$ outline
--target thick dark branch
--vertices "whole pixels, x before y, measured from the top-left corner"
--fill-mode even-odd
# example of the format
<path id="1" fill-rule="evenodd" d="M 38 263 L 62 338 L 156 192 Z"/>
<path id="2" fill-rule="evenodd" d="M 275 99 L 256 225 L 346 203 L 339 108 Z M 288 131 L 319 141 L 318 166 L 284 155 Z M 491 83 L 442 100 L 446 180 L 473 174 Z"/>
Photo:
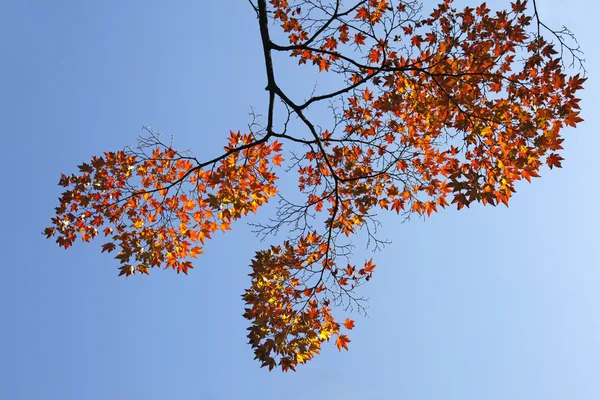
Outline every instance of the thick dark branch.
<path id="1" fill-rule="evenodd" d="M 267 123 L 267 134 L 272 133 L 273 123 L 274 106 L 275 96 L 275 91 L 276 86 L 274 74 L 273 65 L 271 54 L 270 40 L 268 26 L 268 20 L 266 0 L 258 0 L 258 11 L 260 31 L 263 48 L 264 57 L 268 83 L 266 88 L 269 92 L 269 99 Z"/>

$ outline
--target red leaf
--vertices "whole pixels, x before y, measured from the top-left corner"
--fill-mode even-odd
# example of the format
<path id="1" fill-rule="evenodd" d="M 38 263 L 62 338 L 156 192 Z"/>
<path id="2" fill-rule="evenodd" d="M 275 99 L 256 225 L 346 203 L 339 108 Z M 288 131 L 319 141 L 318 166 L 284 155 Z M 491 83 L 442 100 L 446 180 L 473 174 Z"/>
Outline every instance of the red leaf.
<path id="1" fill-rule="evenodd" d="M 339 351 L 343 348 L 347 350 L 348 350 L 347 342 L 348 343 L 352 341 L 346 336 L 347 335 L 341 334 L 336 340 L 336 345 Z"/>
<path id="2" fill-rule="evenodd" d="M 348 318 L 347 318 L 344 323 L 345 328 L 349 330 L 352 330 L 354 327 L 355 326 L 354 321 Z"/>

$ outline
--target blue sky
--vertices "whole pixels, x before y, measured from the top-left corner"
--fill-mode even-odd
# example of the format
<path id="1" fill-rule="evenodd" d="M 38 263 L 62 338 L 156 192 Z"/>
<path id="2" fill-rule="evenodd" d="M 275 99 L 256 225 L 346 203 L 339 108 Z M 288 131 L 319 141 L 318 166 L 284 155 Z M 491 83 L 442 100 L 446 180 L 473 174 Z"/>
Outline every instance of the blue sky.
<path id="1" fill-rule="evenodd" d="M 262 107 L 266 99 L 264 70 L 256 21 L 246 0 L 212 1 L 65 1 L 6 0 L 0 3 L 0 119 L 3 131 L 0 151 L 3 179 L 1 249 L 4 254 L 0 282 L 0 400 L 39 399 L 347 399 L 600 399 L 600 263 L 597 255 L 599 231 L 597 164 L 600 86 L 596 28 L 599 5 L 591 0 L 539 0 L 540 11 L 549 25 L 571 27 L 586 53 L 589 78 L 582 95 L 583 125 L 565 132 L 563 169 L 548 171 L 532 184 L 520 184 L 509 208 L 473 207 L 467 210 L 447 209 L 424 222 L 416 219 L 404 224 L 387 218 L 381 235 L 395 242 L 377 255 L 376 277 L 360 292 L 371 298 L 368 319 L 357 315 L 349 352 L 338 353 L 332 343 L 313 361 L 288 374 L 260 369 L 247 342 L 241 295 L 248 284 L 249 262 L 255 251 L 265 247 L 244 223 L 235 224 L 234 230 L 209 242 L 189 277 L 159 270 L 146 277 L 118 278 L 115 260 L 99 253 L 100 243 L 78 245 L 66 252 L 38 234 L 48 223 L 59 194 L 58 177 L 93 155 L 134 143 L 142 124 L 174 136 L 178 148 L 191 148 L 200 159 L 218 154 L 229 130 L 245 129 L 250 106 Z M 291 91 L 307 86 L 290 67 L 277 73 Z M 372 257 L 358 249 L 357 260 Z M 508 2 L 493 1 L 491 8 Z M 460 0 L 458 6 L 476 3 Z"/>

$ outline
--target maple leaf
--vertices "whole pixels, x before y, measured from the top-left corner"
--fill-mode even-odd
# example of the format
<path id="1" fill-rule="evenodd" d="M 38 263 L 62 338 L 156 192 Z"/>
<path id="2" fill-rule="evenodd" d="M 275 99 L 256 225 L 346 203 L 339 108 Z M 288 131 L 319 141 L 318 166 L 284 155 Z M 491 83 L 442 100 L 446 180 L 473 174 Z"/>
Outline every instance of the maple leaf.
<path id="1" fill-rule="evenodd" d="M 583 121 L 583 119 L 582 118 L 578 116 L 579 112 L 571 112 L 564 120 L 565 124 L 568 126 L 576 127 L 577 124 Z"/>
<path id="2" fill-rule="evenodd" d="M 336 345 L 339 351 L 343 350 L 341 349 L 343 348 L 347 350 L 348 350 L 348 346 L 347 343 L 349 343 L 351 341 L 346 335 L 342 334 L 338 336 L 338 337 L 336 340 Z"/>
<path id="3" fill-rule="evenodd" d="M 369 56 L 368 56 L 370 63 L 375 63 L 379 62 L 380 58 L 381 58 L 381 54 L 379 50 L 373 47 L 369 53 Z"/>
<path id="4" fill-rule="evenodd" d="M 356 33 L 354 37 L 354 43 L 358 45 L 364 45 L 367 37 L 363 34 L 359 32 L 360 33 Z"/>
<path id="5" fill-rule="evenodd" d="M 423 43 L 423 39 L 420 35 L 416 35 L 411 38 L 411 44 L 416 47 L 420 48 L 421 46 L 422 41 Z"/>
<path id="6" fill-rule="evenodd" d="M 344 321 L 344 325 L 346 329 L 351 330 L 354 328 L 354 321 L 348 318 Z"/>
<path id="7" fill-rule="evenodd" d="M 357 10 L 357 14 L 355 15 L 355 19 L 369 20 L 370 19 L 370 15 L 368 9 L 365 7 L 361 7 Z"/>
<path id="8" fill-rule="evenodd" d="M 284 158 L 279 154 L 278 154 L 273 157 L 272 161 L 275 165 L 280 166 L 284 160 Z"/>
<path id="9" fill-rule="evenodd" d="M 371 258 L 370 260 L 366 262 L 364 267 L 365 271 L 369 273 L 373 271 L 376 267 L 373 263 L 373 259 Z"/>
<path id="10" fill-rule="evenodd" d="M 273 151 L 277 152 L 281 152 L 282 150 L 282 143 L 278 141 L 274 141 L 271 147 Z"/>
<path id="11" fill-rule="evenodd" d="M 116 248 L 116 245 L 114 243 L 110 242 L 105 244 L 102 246 L 102 252 L 106 252 L 105 251 L 110 253 L 111 252 Z"/>
<path id="12" fill-rule="evenodd" d="M 554 154 L 550 154 L 546 159 L 546 162 L 548 166 L 552 169 L 554 167 L 558 167 L 558 168 L 562 167 L 561 162 L 564 159 L 557 154 L 553 153 Z"/>

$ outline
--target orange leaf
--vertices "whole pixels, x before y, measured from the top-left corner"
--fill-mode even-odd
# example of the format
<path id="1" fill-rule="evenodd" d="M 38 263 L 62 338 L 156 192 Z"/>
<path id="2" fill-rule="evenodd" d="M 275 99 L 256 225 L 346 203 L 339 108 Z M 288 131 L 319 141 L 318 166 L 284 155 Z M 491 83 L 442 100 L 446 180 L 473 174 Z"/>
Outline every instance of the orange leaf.
<path id="1" fill-rule="evenodd" d="M 347 318 L 344 323 L 345 328 L 349 330 L 352 330 L 354 327 L 355 326 L 354 321 L 348 318 Z"/>
<path id="2" fill-rule="evenodd" d="M 336 345 L 339 351 L 343 348 L 347 350 L 348 350 L 347 342 L 348 343 L 352 341 L 345 335 L 343 333 L 341 336 L 340 334 L 336 340 Z"/>
<path id="3" fill-rule="evenodd" d="M 376 267 L 376 266 L 377 265 L 373 264 L 373 260 L 372 258 L 367 262 L 366 262 L 364 267 L 365 271 L 369 273 L 373 271 Z"/>
<path id="4" fill-rule="evenodd" d="M 284 160 L 284 159 L 280 154 L 276 154 L 273 158 L 273 163 L 278 166 L 282 166 L 281 165 Z"/>
<path id="5" fill-rule="evenodd" d="M 547 157 L 546 162 L 548 166 L 552 169 L 555 166 L 559 168 L 562 167 L 561 162 L 564 158 L 555 153 L 552 153 Z"/>

